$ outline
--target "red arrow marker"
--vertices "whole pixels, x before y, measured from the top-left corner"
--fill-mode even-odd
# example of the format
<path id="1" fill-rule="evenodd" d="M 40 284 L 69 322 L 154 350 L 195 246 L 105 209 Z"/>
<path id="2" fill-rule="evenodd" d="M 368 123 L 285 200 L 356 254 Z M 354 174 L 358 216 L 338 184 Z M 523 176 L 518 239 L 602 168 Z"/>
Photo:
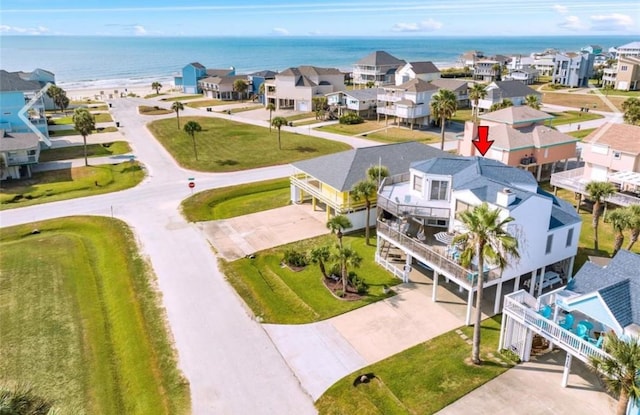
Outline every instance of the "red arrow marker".
<path id="1" fill-rule="evenodd" d="M 490 148 L 494 142 L 494 140 L 489 140 L 488 138 L 489 130 L 489 126 L 478 126 L 478 138 L 472 141 L 477 150 L 484 156 Z"/>

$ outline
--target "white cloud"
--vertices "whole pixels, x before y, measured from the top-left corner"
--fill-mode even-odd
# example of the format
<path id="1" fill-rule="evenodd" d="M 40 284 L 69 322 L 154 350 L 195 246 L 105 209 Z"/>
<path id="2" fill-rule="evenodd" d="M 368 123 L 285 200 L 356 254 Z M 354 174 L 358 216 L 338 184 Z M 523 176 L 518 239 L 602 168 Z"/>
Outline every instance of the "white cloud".
<path id="1" fill-rule="evenodd" d="M 583 24 L 579 17 L 575 16 L 567 16 L 558 26 L 561 28 L 574 31 L 578 31 L 581 30 L 586 29 L 586 25 Z"/>
<path id="2" fill-rule="evenodd" d="M 147 30 L 141 25 L 134 25 L 133 28 L 134 34 L 138 36 L 142 36 L 147 34 Z"/>
<path id="3" fill-rule="evenodd" d="M 0 32 L 3 33 L 11 33 L 11 32 L 23 34 L 39 35 L 44 33 L 49 32 L 49 29 L 43 26 L 39 26 L 34 28 L 30 27 L 23 27 L 4 25 L 0 25 Z"/>
<path id="4" fill-rule="evenodd" d="M 598 15 L 590 16 L 592 30 L 603 31 L 609 31 L 624 30 L 632 28 L 634 25 L 633 19 L 629 16 L 617 13 L 606 15 Z"/>
<path id="5" fill-rule="evenodd" d="M 400 32 L 429 32 L 438 30 L 443 27 L 443 24 L 431 18 L 420 22 L 416 22 L 404 23 L 405 22 L 396 23 L 392 28 L 393 31 Z"/>
<path id="6" fill-rule="evenodd" d="M 568 7 L 566 6 L 556 4 L 552 6 L 552 10 L 553 8 L 557 13 L 564 14 L 568 13 Z"/>
<path id="7" fill-rule="evenodd" d="M 272 33 L 277 35 L 281 35 L 285 36 L 290 34 L 288 30 L 284 28 L 277 27 L 272 29 Z"/>

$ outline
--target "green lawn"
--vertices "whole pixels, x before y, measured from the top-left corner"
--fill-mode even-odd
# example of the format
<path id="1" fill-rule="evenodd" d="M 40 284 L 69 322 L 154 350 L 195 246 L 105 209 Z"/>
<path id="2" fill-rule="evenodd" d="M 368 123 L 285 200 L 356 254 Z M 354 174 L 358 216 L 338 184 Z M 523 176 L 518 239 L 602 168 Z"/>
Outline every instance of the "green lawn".
<path id="1" fill-rule="evenodd" d="M 193 108 L 209 107 L 213 107 L 217 106 L 235 104 L 240 103 L 240 101 L 234 100 L 223 100 L 207 99 L 209 100 L 204 100 L 192 102 L 187 103 L 186 105 Z"/>
<path id="2" fill-rule="evenodd" d="M 314 118 L 314 120 L 316 116 L 315 112 L 306 112 L 302 113 L 288 116 L 284 117 L 289 121 L 304 120 L 311 118 Z M 268 111 L 264 110 L 267 114 L 267 120 L 268 118 Z"/>
<path id="3" fill-rule="evenodd" d="M 385 143 L 394 143 L 410 141 L 416 141 L 425 143 L 431 143 L 439 141 L 440 137 L 434 134 L 416 130 L 410 130 L 405 128 L 389 127 L 387 129 L 373 133 L 364 135 L 361 137 L 368 139 Z"/>
<path id="4" fill-rule="evenodd" d="M 93 115 L 96 123 L 109 122 L 114 121 L 109 113 L 94 113 Z M 72 116 L 66 116 L 59 118 L 52 118 L 51 120 L 54 125 L 72 125 L 73 121 Z"/>
<path id="5" fill-rule="evenodd" d="M 578 131 L 574 131 L 567 133 L 568 135 L 572 136 L 581 140 L 585 137 L 592 133 L 595 129 L 596 128 L 593 128 L 589 129 L 582 129 Z"/>
<path id="6" fill-rule="evenodd" d="M 144 96 L 145 99 L 155 98 L 159 96 L 163 96 L 167 94 L 165 93 L 153 93 Z"/>
<path id="7" fill-rule="evenodd" d="M 290 182 L 288 178 L 284 178 L 238 185 L 204 191 L 196 194 L 184 200 L 181 205 L 183 213 L 189 222 L 193 222 L 223 219 L 234 217 L 285 206 L 290 203 Z"/>
<path id="8" fill-rule="evenodd" d="M 603 118 L 603 115 L 588 112 L 572 111 L 564 111 L 566 112 L 553 113 L 549 113 L 555 117 L 551 122 L 551 125 L 554 126 L 570 124 L 578 124 L 581 122 L 597 119 Z"/>
<path id="9" fill-rule="evenodd" d="M 164 108 L 157 106 L 139 106 L 138 108 L 138 112 L 142 115 L 163 115 L 168 114 L 173 112 L 172 110 Z"/>
<path id="10" fill-rule="evenodd" d="M 170 341 L 152 272 L 138 253 L 133 234 L 124 222 L 102 217 L 70 217 L 2 229 L 0 240 L 2 259 L 0 263 L 0 357 L 0 383 L 5 384 L 30 383 L 36 394 L 52 399 L 60 414 L 186 414 L 190 412 L 189 386 L 177 368 L 175 352 Z M 30 234 L 33 229 L 39 229 L 39 234 Z"/>
<path id="11" fill-rule="evenodd" d="M 48 136 L 52 137 L 56 137 L 76 135 L 81 135 L 78 131 L 73 128 L 69 129 L 52 131 L 51 129 Z M 111 132 L 117 132 L 119 128 L 112 126 L 101 128 L 92 131 L 92 134 L 97 134 Z"/>
<path id="12" fill-rule="evenodd" d="M 70 147 L 66 147 L 44 150 L 41 151 L 39 161 L 44 162 L 60 160 L 64 160 L 75 159 L 84 157 L 84 146 L 72 146 Z M 89 157 L 93 157 L 108 156 L 129 153 L 131 149 L 128 143 L 123 141 L 115 141 L 117 142 L 98 144 L 91 144 L 87 145 L 87 152 Z"/>
<path id="13" fill-rule="evenodd" d="M 203 117 L 181 117 L 180 121 L 182 126 L 188 121 L 196 121 L 201 125 L 203 131 L 195 134 L 199 159 L 195 160 L 191 136 L 177 128 L 176 119 L 172 118 L 157 120 L 149 124 L 149 129 L 160 142 L 172 155 L 182 167 L 200 171 L 211 171 L 218 172 L 243 170 L 283 164 L 346 150 L 352 148 L 346 144 L 283 131 L 281 133 L 282 150 L 278 150 L 278 132 L 274 128 L 270 133 L 268 128 L 255 126 L 222 119 Z"/>
<path id="14" fill-rule="evenodd" d="M 464 124 L 467 121 L 471 121 L 473 117 L 472 116 L 472 110 L 470 109 L 457 109 L 455 113 L 453 119 L 452 117 L 451 121 L 460 123 Z"/>
<path id="15" fill-rule="evenodd" d="M 176 101 L 183 101 L 192 100 L 194 99 L 203 98 L 203 95 L 182 95 L 184 96 L 179 96 L 164 98 L 161 99 L 161 101 L 171 102 Z"/>
<path id="16" fill-rule="evenodd" d="M 143 180 L 145 173 L 140 163 L 127 161 L 116 165 L 103 165 L 57 170 L 46 172 L 34 173 L 31 179 L 7 182 L 3 181 L 0 190 L 0 210 L 27 206 L 56 201 L 89 196 L 122 190 L 136 186 Z"/>
<path id="17" fill-rule="evenodd" d="M 380 122 L 372 121 L 365 120 L 363 123 L 350 125 L 342 124 L 336 124 L 319 127 L 318 126 L 317 130 L 340 134 L 345 135 L 356 135 L 385 128 L 385 124 L 384 120 Z"/>
<path id="18" fill-rule="evenodd" d="M 454 331 L 449 332 L 351 374 L 337 382 L 320 397 L 316 404 L 321 415 L 340 415 L 344 414 L 375 415 L 382 414 L 386 415 L 433 414 L 504 372 L 515 364 L 505 356 L 496 352 L 499 339 L 501 315 L 483 321 L 482 328 L 481 357 L 484 361 L 483 365 L 476 366 L 469 363 L 471 347 Z M 372 381 L 353 387 L 355 377 L 366 373 L 374 373 L 375 377 Z M 472 337 L 472 326 L 460 328 L 467 336 Z M 489 352 L 504 361 L 503 365 L 490 357 Z"/>
<path id="19" fill-rule="evenodd" d="M 247 111 L 251 111 L 259 109 L 264 107 L 261 104 L 257 105 L 253 104 L 249 104 L 249 105 L 241 107 L 234 108 L 229 110 L 232 114 L 245 112 Z"/>
<path id="20" fill-rule="evenodd" d="M 256 315 L 268 323 L 297 324 L 323 320 L 383 299 L 391 294 L 383 294 L 383 285 L 391 286 L 401 282 L 374 262 L 375 246 L 365 246 L 364 235 L 345 235 L 344 240 L 345 246 L 350 246 L 357 251 L 363 259 L 361 267 L 355 270 L 359 276 L 363 277 L 370 286 L 369 295 L 363 299 L 355 301 L 344 301 L 333 296 L 322 282 L 322 275 L 317 265 L 310 264 L 304 270 L 297 272 L 281 266 L 284 251 L 290 247 L 302 252 L 308 252 L 311 248 L 327 244 L 334 245 L 338 241 L 334 235 L 326 235 L 259 252 L 254 259 L 245 258 L 230 262 L 222 262 L 224 272 L 228 280 Z"/>
<path id="21" fill-rule="evenodd" d="M 600 88 L 599 88 L 601 93 L 607 97 L 611 96 L 630 97 L 640 97 L 640 91 L 633 91 L 611 90 L 607 90 Z M 593 91 L 589 91 L 590 94 L 595 94 L 595 92 Z"/>

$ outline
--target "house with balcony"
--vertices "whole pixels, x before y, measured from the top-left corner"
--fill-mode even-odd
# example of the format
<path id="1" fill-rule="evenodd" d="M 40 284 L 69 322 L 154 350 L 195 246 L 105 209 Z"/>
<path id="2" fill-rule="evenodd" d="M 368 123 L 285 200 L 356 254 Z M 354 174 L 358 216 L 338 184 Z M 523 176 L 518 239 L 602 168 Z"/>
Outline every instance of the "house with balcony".
<path id="1" fill-rule="evenodd" d="M 551 185 L 575 192 L 578 198 L 588 194 L 585 189 L 588 182 L 595 181 L 607 181 L 613 183 L 618 190 L 615 194 L 605 199 L 608 202 L 621 206 L 628 206 L 634 204 L 640 204 L 640 139 L 640 127 L 627 124 L 606 123 L 584 138 L 581 156 L 584 161 L 584 166 L 579 168 L 552 174 L 551 179 Z"/>
<path id="2" fill-rule="evenodd" d="M 352 112 L 357 114 L 363 118 L 372 118 L 376 113 L 378 88 L 365 88 L 367 89 L 343 90 L 326 94 L 327 100 L 327 104 L 330 110 L 335 116 L 339 117 L 348 112 Z"/>
<path id="3" fill-rule="evenodd" d="M 475 64 L 473 67 L 473 79 L 486 82 L 490 82 L 495 81 L 500 79 L 502 68 L 500 64 L 497 60 L 489 59 L 483 59 L 475 62 Z"/>
<path id="4" fill-rule="evenodd" d="M 417 62 L 408 62 L 396 70 L 395 79 L 396 86 L 413 79 L 421 79 L 427 82 L 432 81 L 436 79 L 440 79 L 441 72 L 431 61 L 419 61 Z"/>
<path id="5" fill-rule="evenodd" d="M 534 60 L 533 67 L 538 70 L 540 76 L 551 76 L 554 72 L 556 64 L 555 63 L 555 56 L 557 52 L 553 51 L 549 51 L 541 54 L 532 54 Z"/>
<path id="6" fill-rule="evenodd" d="M 477 61 L 485 58 L 484 52 L 475 50 L 471 50 L 463 53 L 458 59 L 458 63 L 462 66 L 468 68 L 473 68 Z"/>
<path id="7" fill-rule="evenodd" d="M 594 55 L 587 52 L 573 53 L 556 54 L 554 57 L 554 68 L 551 83 L 571 87 L 587 87 L 589 79 L 593 76 L 593 65 Z"/>
<path id="8" fill-rule="evenodd" d="M 640 57 L 640 41 L 636 41 L 614 48 L 610 49 L 610 51 L 614 56 L 614 58 L 618 59 L 624 56 L 631 56 Z"/>
<path id="9" fill-rule="evenodd" d="M 48 82 L 49 77 L 42 78 L 34 77 L 33 73 L 17 72 L 8 72 L 0 69 L 0 130 L 10 133 L 32 133 L 38 136 L 44 145 L 51 146 L 45 112 L 46 106 L 45 102 L 46 90 L 52 84 Z M 51 72 L 45 71 L 48 75 Z"/>
<path id="10" fill-rule="evenodd" d="M 437 291 L 441 278 L 457 285 L 461 291 L 467 291 L 466 325 L 470 323 L 479 272 L 473 265 L 467 269 L 460 264 L 460 251 L 452 242 L 456 234 L 467 232 L 457 214 L 486 202 L 493 209 L 499 209 L 501 218 L 511 217 L 515 220 L 508 225 L 507 231 L 518 240 L 520 259 L 507 258 L 507 267 L 502 271 L 493 264 L 487 264 L 483 270 L 485 289 L 496 289 L 494 313 L 500 312 L 503 291 L 517 291 L 522 283 L 530 285 L 532 294 L 539 295 L 572 274 L 574 258 L 577 252 L 582 220 L 570 204 L 542 190 L 531 173 L 490 159 L 479 157 L 445 156 L 410 164 L 408 173 L 387 177 L 380 187 L 378 194 L 378 213 L 376 262 L 397 276 L 402 276 L 406 266 L 427 268 L 433 271 L 433 301 L 437 301 Z M 550 284 L 540 284 L 551 271 L 556 275 Z"/>
<path id="11" fill-rule="evenodd" d="M 416 78 L 399 85 L 386 85 L 379 88 L 377 97 L 378 103 L 377 109 L 378 121 L 381 115 L 387 120 L 389 116 L 394 117 L 399 124 L 403 123 L 413 128 L 414 125 L 420 126 L 429 124 L 430 120 L 430 104 L 432 96 L 440 89 L 432 83 Z"/>
<path id="12" fill-rule="evenodd" d="M 537 96 L 540 102 L 542 101 L 542 94 L 521 82 L 516 80 L 506 80 L 504 81 L 498 81 L 490 83 L 486 88 L 487 94 L 485 98 L 478 101 L 478 106 L 481 110 L 485 111 L 490 109 L 492 105 L 502 103 L 504 99 L 508 99 L 512 102 L 514 106 L 524 105 L 526 102 L 526 96 L 533 95 Z"/>
<path id="13" fill-rule="evenodd" d="M 458 154 L 465 156 L 471 156 L 480 155 L 473 143 L 477 136 L 477 126 L 485 126 L 489 126 L 489 140 L 494 142 L 485 157 L 500 161 L 508 165 L 530 171 L 535 174 L 538 181 L 542 179 L 543 170 L 546 177 L 554 172 L 558 163 L 564 162 L 565 170 L 570 158 L 574 158 L 577 154 L 576 143 L 580 140 L 556 130 L 547 125 L 555 116 L 548 114 L 525 105 L 510 107 L 481 115 L 477 125 L 470 121 L 466 121 L 464 133 L 458 143 Z"/>
<path id="14" fill-rule="evenodd" d="M 603 86 L 610 86 L 615 89 L 628 91 L 640 89 L 640 56 L 623 56 L 611 67 L 603 69 L 603 79 L 602 77 Z"/>
<path id="15" fill-rule="evenodd" d="M 322 209 L 326 211 L 327 219 L 335 215 L 346 215 L 354 226 L 349 230 L 355 230 L 364 228 L 366 221 L 366 209 L 364 200 L 356 201 L 350 196 L 350 191 L 356 183 L 367 178 L 366 173 L 369 168 L 378 165 L 388 167 L 390 174 L 399 174 L 406 173 L 411 162 L 442 156 L 448 154 L 433 147 L 415 142 L 398 143 L 360 148 L 292 163 L 294 171 L 290 177 L 291 185 L 291 203 L 301 203 L 310 202 L 313 210 Z M 371 215 L 371 225 L 375 225 L 376 214 L 374 197 Z"/>
<path id="16" fill-rule="evenodd" d="M 198 80 L 198 88 L 205 97 L 218 100 L 235 100 L 246 99 L 250 90 L 250 85 L 246 75 L 228 75 L 226 76 L 211 76 Z M 234 84 L 237 80 L 241 80 L 247 84 L 247 92 L 240 93 L 234 89 Z"/>
<path id="17" fill-rule="evenodd" d="M 22 179 L 31 177 L 31 166 L 38 163 L 40 151 L 40 139 L 36 134 L 29 132 L 20 133 L 10 132 L 0 129 L 0 157 L 3 161 L 0 165 L 0 180 L 13 179 Z"/>
<path id="18" fill-rule="evenodd" d="M 300 66 L 289 68 L 277 74 L 273 80 L 265 80 L 265 104 L 272 103 L 275 105 L 277 110 L 282 109 L 290 109 L 304 112 L 313 110 L 313 97 L 322 97 L 330 93 L 345 90 L 344 75 L 341 71 L 335 68 L 324 68 L 312 66 Z"/>
<path id="19" fill-rule="evenodd" d="M 247 78 L 249 82 L 250 88 L 249 92 L 250 96 L 256 97 L 259 102 L 263 104 L 265 103 L 264 98 L 264 94 L 261 90 L 261 87 L 266 80 L 274 80 L 277 72 L 269 70 L 262 70 L 249 74 Z"/>
<path id="20" fill-rule="evenodd" d="M 181 71 L 180 75 L 174 77 L 174 84 L 176 88 L 180 88 L 185 93 L 194 94 L 198 94 L 202 93 L 198 81 L 208 77 L 223 76 L 231 76 L 235 75 L 235 70 L 234 66 L 229 69 L 208 69 L 203 65 L 198 62 L 193 62 L 184 66 Z"/>
<path id="21" fill-rule="evenodd" d="M 561 385 L 567 387 L 573 357 L 589 365 L 591 356 L 608 357 L 602 349 L 604 334 L 616 336 L 627 341 L 637 341 L 640 337 L 640 282 L 637 271 L 640 267 L 640 255 L 621 249 L 606 267 L 590 262 L 585 263 L 576 275 L 565 286 L 542 295 L 537 298 L 522 290 L 506 295 L 505 299 L 499 345 L 499 350 L 508 349 L 518 354 L 523 361 L 530 360 L 533 336 L 543 337 L 549 344 L 549 350 L 556 347 L 567 351 Z M 640 402 L 631 400 L 627 414 L 640 414 Z"/>
<path id="22" fill-rule="evenodd" d="M 469 108 L 471 104 L 469 97 L 469 85 L 467 81 L 460 80 L 448 78 L 438 78 L 431 81 L 431 84 L 435 86 L 439 89 L 446 89 L 451 91 L 455 94 L 457 101 L 457 109 Z"/>
<path id="23" fill-rule="evenodd" d="M 375 51 L 356 62 L 353 67 L 352 74 L 352 80 L 354 85 L 365 86 L 369 87 L 370 83 L 377 87 L 384 85 L 395 83 L 395 71 L 406 63 L 404 60 L 399 59 L 384 51 Z"/>

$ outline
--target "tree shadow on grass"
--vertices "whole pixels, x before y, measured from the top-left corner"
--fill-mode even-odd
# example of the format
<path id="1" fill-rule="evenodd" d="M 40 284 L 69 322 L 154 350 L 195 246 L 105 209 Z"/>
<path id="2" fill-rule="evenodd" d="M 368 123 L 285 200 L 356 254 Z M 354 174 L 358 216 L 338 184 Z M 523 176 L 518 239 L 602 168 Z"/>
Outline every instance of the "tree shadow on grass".
<path id="1" fill-rule="evenodd" d="M 314 153 L 319 151 L 315 148 L 306 146 L 298 146 L 293 149 L 296 151 L 302 153 Z"/>
<path id="2" fill-rule="evenodd" d="M 235 160 L 230 159 L 226 159 L 224 160 L 217 160 L 216 163 L 221 166 L 233 166 L 239 164 L 239 162 Z"/>

